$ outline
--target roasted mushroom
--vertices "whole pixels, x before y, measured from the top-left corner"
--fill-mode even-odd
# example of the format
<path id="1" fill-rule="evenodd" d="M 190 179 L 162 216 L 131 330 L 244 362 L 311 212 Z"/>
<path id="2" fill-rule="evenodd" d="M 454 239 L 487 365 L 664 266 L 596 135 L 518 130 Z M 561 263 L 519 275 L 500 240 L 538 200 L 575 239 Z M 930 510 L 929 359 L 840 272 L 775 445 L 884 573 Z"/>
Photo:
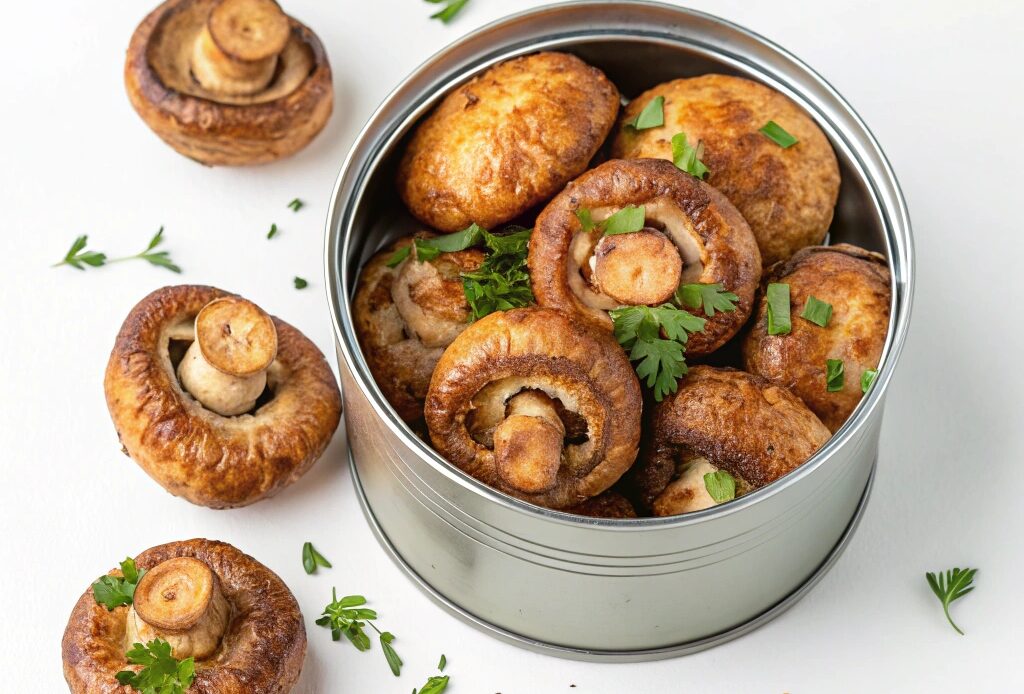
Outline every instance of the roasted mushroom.
<path id="1" fill-rule="evenodd" d="M 641 397 L 639 384 L 624 353 L 607 334 L 590 330 L 556 310 L 526 308 L 491 314 L 467 327 L 443 353 L 434 373 L 426 398 L 425 415 L 432 443 L 443 456 L 469 474 L 499 490 L 536 504 L 558 509 L 574 506 L 607 490 L 635 461 L 640 433 Z"/>
<path id="2" fill-rule="evenodd" d="M 448 232 L 460 230 L 474 222 L 489 229 L 514 219 L 548 199 L 587 167 L 612 127 L 619 107 L 619 92 L 603 73 L 569 54 L 545 52 L 503 61 L 450 93 L 430 116 L 418 126 L 399 165 L 398 191 L 413 215 L 429 227 Z"/>
<path id="3" fill-rule="evenodd" d="M 138 303 L 123 322 L 108 363 L 104 384 L 108 407 L 125 452 L 168 491 L 197 504 L 218 508 L 243 506 L 272 495 L 299 478 L 325 450 L 340 420 L 341 398 L 333 374 L 316 346 L 292 326 L 267 314 L 247 300 L 212 287 L 185 285 L 160 288 Z"/>
<path id="4" fill-rule="evenodd" d="M 243 165 L 265 163 L 290 155 L 305 147 L 325 125 L 333 108 L 332 73 L 323 47 L 312 30 L 284 14 L 274 0 L 167 0 L 147 16 L 135 31 L 128 49 L 125 70 L 126 88 L 133 107 L 153 131 L 178 152 L 206 165 Z"/>
<path id="5" fill-rule="evenodd" d="M 672 137 L 684 132 L 690 142 L 703 142 L 703 161 L 709 169 L 708 182 L 727 196 L 749 223 L 758 243 L 765 267 L 789 257 L 800 248 L 822 242 L 830 226 L 841 180 L 837 160 L 828 140 L 813 120 L 794 102 L 769 87 L 739 77 L 711 74 L 663 83 L 637 96 L 624 110 L 611 152 L 616 158 L 655 157 L 673 160 Z M 629 125 L 649 102 L 663 96 L 664 126 L 639 130 Z M 759 131 L 771 120 L 797 139 L 795 144 L 784 148 Z"/>
<path id="6" fill-rule="evenodd" d="M 746 369 L 793 391 L 834 432 L 840 428 L 858 404 L 879 363 L 887 335 L 891 304 L 890 272 L 883 256 L 848 244 L 838 244 L 833 246 L 804 248 L 787 261 L 770 268 L 764 279 L 765 283 L 788 284 L 791 304 L 791 333 L 769 335 L 767 329 L 767 301 L 763 296 L 759 303 L 757 317 L 743 343 L 743 356 Z M 824 327 L 801 317 L 811 297 L 831 306 Z M 841 361 L 843 373 L 834 379 L 830 390 L 827 374 L 827 360 Z"/>
<path id="7" fill-rule="evenodd" d="M 62 650 L 65 677 L 73 694 L 134 691 L 119 684 L 115 674 L 125 670 L 138 672 L 141 668 L 128 662 L 125 654 L 136 642 L 145 645 L 158 638 L 169 643 L 173 659 L 195 658 L 195 677 L 188 691 L 195 694 L 276 694 L 290 691 L 300 675 L 306 649 L 306 634 L 298 604 L 286 585 L 267 567 L 228 544 L 202 539 L 168 543 L 145 551 L 135 559 L 137 568 L 145 571 L 135 588 L 133 604 L 108 608 L 98 602 L 91 588 L 80 597 L 72 612 L 63 637 Z M 114 569 L 108 575 L 120 578 L 121 571 Z"/>
<path id="8" fill-rule="evenodd" d="M 706 488 L 705 474 L 723 470 L 734 478 L 737 494 L 762 487 L 798 467 L 829 439 L 831 433 L 812 412 L 792 393 L 761 378 L 738 370 L 695 365 L 680 382 L 677 392 L 657 405 L 654 411 L 650 440 L 641 458 L 630 472 L 628 481 L 642 504 L 657 516 L 675 515 L 710 507 L 716 503 Z"/>
<path id="9" fill-rule="evenodd" d="M 705 314 L 702 307 L 694 312 L 708 317 L 703 332 L 692 335 L 687 346 L 687 356 L 701 356 L 714 351 L 739 331 L 751 313 L 761 270 L 758 248 L 749 227 L 729 201 L 715 189 L 663 160 L 610 160 L 574 180 L 546 206 L 538 218 L 531 240 L 528 259 L 534 295 L 539 305 L 564 311 L 600 329 L 611 330 L 612 323 L 607 311 L 623 305 L 658 305 L 672 300 L 680 284 L 717 285 L 737 296 L 735 310 Z M 600 223 L 630 206 L 643 207 L 643 228 L 631 233 L 606 234 Z"/>
<path id="10" fill-rule="evenodd" d="M 610 518 L 615 519 L 638 518 L 637 513 L 632 503 L 623 494 L 611 489 L 578 505 L 565 509 L 566 512 L 596 518 Z"/>
<path id="11" fill-rule="evenodd" d="M 423 404 L 434 368 L 444 350 L 468 325 L 471 314 L 459 274 L 478 268 L 484 259 L 483 251 L 476 248 L 441 254 L 430 260 L 421 260 L 412 239 L 406 237 L 373 256 L 362 270 L 353 301 L 354 326 L 364 355 L 377 383 L 390 403 L 405 421 L 414 422 L 423 418 Z M 392 262 L 396 252 L 410 247 L 410 254 L 396 263 Z"/>

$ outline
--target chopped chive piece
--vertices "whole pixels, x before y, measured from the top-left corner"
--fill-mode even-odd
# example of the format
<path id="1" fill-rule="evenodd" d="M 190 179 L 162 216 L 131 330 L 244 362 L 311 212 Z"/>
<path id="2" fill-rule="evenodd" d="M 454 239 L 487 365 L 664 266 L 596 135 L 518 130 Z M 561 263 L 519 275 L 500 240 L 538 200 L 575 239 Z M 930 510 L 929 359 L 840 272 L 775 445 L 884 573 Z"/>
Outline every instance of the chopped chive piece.
<path id="1" fill-rule="evenodd" d="M 448 24 L 462 10 L 469 0 L 447 0 L 448 4 L 441 10 L 430 16 L 431 19 L 438 19 L 443 23 Z M 446 0 L 426 0 L 433 4 L 438 4 Z"/>
<path id="2" fill-rule="evenodd" d="M 294 198 L 291 202 L 288 203 L 287 207 L 291 209 L 295 212 L 297 212 L 306 204 L 298 198 Z"/>
<path id="3" fill-rule="evenodd" d="M 663 110 L 664 100 L 664 96 L 657 96 L 647 104 L 633 120 L 629 121 L 626 125 L 638 131 L 658 127 L 664 125 L 664 115 Z"/>
<path id="4" fill-rule="evenodd" d="M 788 284 L 780 283 L 769 283 L 766 290 L 767 306 L 767 331 L 769 335 L 789 334 L 791 330 L 790 301 L 790 288 Z"/>
<path id="5" fill-rule="evenodd" d="M 446 657 L 444 654 L 442 654 L 439 661 L 438 666 L 438 670 L 443 672 L 447 664 Z"/>
<path id="6" fill-rule="evenodd" d="M 828 392 L 836 392 L 841 391 L 844 385 L 844 361 L 835 359 L 828 359 L 826 362 L 826 386 Z"/>
<path id="7" fill-rule="evenodd" d="M 708 174 L 709 170 L 701 160 L 704 152 L 703 142 L 698 142 L 696 147 L 690 147 L 687 143 L 687 138 L 685 133 L 680 132 L 672 137 L 671 142 L 673 161 L 676 167 L 698 178 L 702 179 Z"/>
<path id="8" fill-rule="evenodd" d="M 411 244 L 398 249 L 390 256 L 386 262 L 386 267 L 393 268 L 395 267 L 408 257 L 411 251 Z"/>
<path id="9" fill-rule="evenodd" d="M 627 205 L 604 220 L 598 226 L 603 229 L 605 235 L 615 235 L 635 232 L 640 230 L 644 227 L 645 219 L 645 210 L 644 206 Z"/>
<path id="10" fill-rule="evenodd" d="M 773 121 L 768 121 L 759 131 L 775 143 L 784 149 L 796 144 L 798 140 L 779 125 Z"/>
<path id="11" fill-rule="evenodd" d="M 271 225 L 270 229 L 267 234 L 267 239 L 271 239 L 278 234 L 278 229 L 275 223 Z"/>
<path id="12" fill-rule="evenodd" d="M 321 554 L 314 548 L 311 542 L 305 542 L 302 549 L 302 561 L 304 569 L 308 575 L 316 572 L 317 567 L 333 568 L 331 563 Z"/>
<path id="13" fill-rule="evenodd" d="M 871 369 L 867 369 L 862 372 L 861 379 L 861 387 L 862 393 L 866 394 L 873 383 L 877 375 L 877 370 Z"/>
<path id="14" fill-rule="evenodd" d="M 308 285 L 308 281 L 301 277 L 296 276 L 293 281 L 295 289 L 305 289 Z"/>
<path id="15" fill-rule="evenodd" d="M 736 495 L 736 485 L 735 478 L 728 472 L 724 470 L 715 470 L 717 471 L 706 473 L 703 477 L 704 483 L 708 493 L 716 503 L 722 503 L 734 499 Z"/>
<path id="16" fill-rule="evenodd" d="M 832 315 L 832 308 L 831 304 L 820 300 L 813 296 L 809 296 L 800 317 L 805 319 L 821 327 L 826 327 Z"/>

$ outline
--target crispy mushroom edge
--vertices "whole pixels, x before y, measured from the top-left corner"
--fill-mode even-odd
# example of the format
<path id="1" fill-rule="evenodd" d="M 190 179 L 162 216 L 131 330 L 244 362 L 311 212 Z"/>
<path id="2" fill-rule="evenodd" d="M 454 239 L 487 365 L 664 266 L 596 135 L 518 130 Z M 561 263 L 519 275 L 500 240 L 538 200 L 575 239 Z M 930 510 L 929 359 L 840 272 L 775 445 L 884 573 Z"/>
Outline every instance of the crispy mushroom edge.
<path id="1" fill-rule="evenodd" d="M 675 478 L 678 465 L 685 462 L 681 457 L 706 459 L 710 464 L 737 477 L 744 488 L 758 489 L 778 479 L 806 462 L 832 435 L 826 426 L 793 394 L 763 378 L 739 370 L 697 365 L 680 382 L 678 390 L 655 407 L 641 456 L 626 480 L 638 504 L 649 509 Z"/>
<path id="2" fill-rule="evenodd" d="M 612 330 L 612 322 L 606 311 L 583 303 L 570 286 L 569 253 L 574 236 L 583 230 L 575 212 L 580 209 L 615 208 L 665 201 L 679 209 L 701 241 L 700 254 L 703 268 L 697 282 L 720 283 L 739 298 L 734 312 L 718 312 L 707 321 L 704 331 L 690 336 L 686 356 L 699 357 L 713 352 L 738 333 L 751 314 L 762 268 L 757 244 L 748 225 L 733 205 L 717 190 L 675 167 L 672 163 L 658 159 L 610 160 L 587 172 L 572 182 L 547 205 L 539 216 L 531 239 L 528 258 L 533 292 L 538 304 L 575 315 L 597 329 Z M 693 313 L 704 317 L 703 310 L 697 309 Z"/>
<path id="3" fill-rule="evenodd" d="M 790 286 L 791 314 L 791 333 L 784 335 L 768 335 L 766 327 L 766 303 L 762 298 L 742 346 L 745 369 L 795 392 L 834 433 L 842 426 L 862 399 L 861 378 L 864 371 L 878 367 L 887 337 L 892 300 L 890 271 L 885 256 L 848 244 L 838 244 L 831 246 L 807 247 L 786 261 L 770 268 L 762 283 L 785 283 Z M 810 295 L 831 304 L 833 313 L 825 328 L 799 317 Z M 844 364 L 844 382 L 841 391 L 829 392 L 826 387 L 826 363 L 827 359 L 841 359 Z"/>
<path id="4" fill-rule="evenodd" d="M 187 94 L 167 86 L 154 69 L 148 55 L 151 40 L 164 23 L 192 3 L 200 2 L 214 5 L 210 0 L 168 0 L 156 8 L 139 24 L 129 43 L 124 70 L 125 87 L 132 106 L 149 127 L 163 140 L 182 155 L 208 166 L 239 166 L 268 163 L 295 153 L 309 144 L 325 125 L 333 110 L 332 71 L 323 45 L 313 31 L 293 18 L 288 18 L 292 36 L 308 47 L 313 56 L 314 68 L 297 88 L 284 96 L 266 102 L 247 104 L 229 104 Z"/>
<path id="5" fill-rule="evenodd" d="M 225 595 L 232 607 L 232 618 L 218 651 L 208 659 L 197 661 L 195 680 L 189 691 L 198 694 L 276 694 L 289 691 L 298 679 L 306 653 L 306 633 L 300 609 L 291 591 L 273 571 L 229 544 L 204 538 L 159 545 L 143 552 L 135 560 L 139 568 L 148 569 L 174 557 L 193 557 L 206 563 L 219 578 Z M 109 610 L 96 602 L 90 586 L 78 600 L 70 616 L 62 641 L 63 669 L 70 689 L 74 694 L 129 693 L 135 691 L 130 687 L 117 685 L 115 672 L 130 668 L 124 655 L 130 644 L 125 643 L 128 605 Z M 120 577 L 120 571 L 115 569 L 108 574 Z"/>
<path id="6" fill-rule="evenodd" d="M 544 52 L 503 61 L 451 92 L 417 128 L 400 163 L 397 179 L 398 192 L 414 217 L 433 228 L 449 233 L 475 223 L 489 229 L 512 220 L 549 199 L 574 177 L 585 170 L 612 128 L 619 109 L 619 91 L 600 70 L 567 53 Z"/>
<path id="7" fill-rule="evenodd" d="M 226 418 L 205 408 L 181 387 L 169 356 L 170 327 L 187 324 L 210 301 L 233 294 L 209 286 L 178 285 L 158 289 L 139 302 L 125 318 L 107 364 L 104 386 L 108 407 L 124 451 L 169 492 L 203 506 L 222 508 L 244 506 L 275 494 L 302 476 L 326 449 L 341 419 L 341 397 L 335 378 L 320 350 L 296 328 L 272 316 L 278 339 L 277 358 L 268 370 L 268 385 L 274 396 L 251 413 Z"/>
<path id="8" fill-rule="evenodd" d="M 827 138 L 811 117 L 788 97 L 760 83 L 733 76 L 710 74 L 662 83 L 639 95 L 624 108 L 612 147 L 612 157 L 657 157 L 672 160 L 671 137 L 683 131 L 691 143 L 704 142 L 703 162 L 709 167 L 708 183 L 721 191 L 740 211 L 754 232 L 766 267 L 789 257 L 801 247 L 822 243 L 832 220 L 840 185 L 839 163 Z M 655 96 L 664 96 L 664 126 L 638 131 L 627 126 Z M 782 148 L 759 131 L 768 121 L 775 121 L 799 141 L 794 147 Z"/>
<path id="9" fill-rule="evenodd" d="M 472 324 L 445 350 L 433 375 L 425 406 L 426 420 L 435 449 L 459 468 L 495 489 L 532 503 L 559 510 L 580 503 L 610 488 L 636 460 L 640 436 L 640 423 L 643 403 L 639 383 L 627 357 L 609 335 L 584 327 L 558 311 L 539 308 L 526 308 L 494 313 Z M 487 385 L 512 381 L 517 388 L 547 390 L 549 395 L 574 400 L 580 416 L 587 421 L 588 440 L 580 446 L 576 463 L 568 463 L 567 447 L 563 452 L 554 485 L 534 493 L 515 488 L 499 474 L 497 452 L 473 439 L 467 419 L 475 406 L 473 400 Z"/>

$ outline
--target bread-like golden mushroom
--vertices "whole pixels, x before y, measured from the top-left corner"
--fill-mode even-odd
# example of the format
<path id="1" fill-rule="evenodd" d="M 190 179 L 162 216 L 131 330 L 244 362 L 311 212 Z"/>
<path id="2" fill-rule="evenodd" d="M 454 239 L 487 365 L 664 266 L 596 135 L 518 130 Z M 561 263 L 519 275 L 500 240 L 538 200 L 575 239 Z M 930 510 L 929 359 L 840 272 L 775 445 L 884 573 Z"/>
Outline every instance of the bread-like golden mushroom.
<path id="1" fill-rule="evenodd" d="M 613 489 L 611 489 L 582 503 L 564 510 L 569 513 L 597 518 L 610 518 L 615 519 L 638 518 L 636 510 L 632 503 L 623 495 Z"/>
<path id="2" fill-rule="evenodd" d="M 526 308 L 492 314 L 470 325 L 445 351 L 437 365 L 426 398 L 425 415 L 432 442 L 441 454 L 466 472 L 501 491 L 542 506 L 561 508 L 576 505 L 607 490 L 635 461 L 639 439 L 642 402 L 638 381 L 625 355 L 609 335 L 592 330 L 554 310 Z"/>
<path id="3" fill-rule="evenodd" d="M 243 506 L 275 494 L 305 473 L 326 448 L 340 420 L 341 397 L 332 372 L 317 347 L 290 324 L 268 315 L 249 301 L 215 288 L 189 284 L 158 289 L 136 305 L 123 323 L 108 362 L 104 384 L 108 407 L 125 452 L 165 489 L 196 504 L 218 508 Z"/>
<path id="4" fill-rule="evenodd" d="M 699 141 L 705 145 L 702 160 L 710 171 L 706 181 L 724 193 L 746 218 L 757 240 L 765 267 L 788 258 L 800 248 L 822 242 L 830 226 L 841 180 L 837 160 L 827 138 L 814 121 L 796 103 L 769 87 L 738 77 L 710 74 L 663 83 L 639 95 L 624 109 L 611 154 L 619 158 L 654 157 L 673 160 L 672 137 L 681 131 L 694 146 Z M 628 125 L 646 105 L 659 96 L 663 97 L 664 126 L 638 130 Z M 797 139 L 797 143 L 785 149 L 758 131 L 772 120 Z"/>
<path id="5" fill-rule="evenodd" d="M 355 330 L 364 355 L 378 385 L 391 405 L 406 422 L 415 422 L 423 417 L 423 404 L 434 368 L 444 350 L 469 324 L 471 313 L 459 274 L 477 269 L 484 260 L 483 250 L 475 248 L 441 254 L 430 260 L 420 261 L 411 238 L 403 238 L 373 256 L 362 269 L 352 305 Z M 410 254 L 392 267 L 387 263 L 402 248 L 411 248 Z"/>
<path id="6" fill-rule="evenodd" d="M 501 62 L 450 93 L 417 128 L 402 159 L 398 174 L 398 191 L 413 215 L 427 226 L 446 232 L 461 230 L 473 222 L 491 229 L 514 219 L 548 199 L 574 177 L 583 172 L 613 126 L 619 107 L 619 92 L 601 71 L 565 53 L 543 52 Z"/>
<path id="7" fill-rule="evenodd" d="M 718 284 L 738 297 L 734 311 L 718 311 L 707 317 L 702 308 L 688 310 L 707 319 L 704 330 L 691 336 L 686 349 L 687 356 L 701 356 L 714 351 L 739 331 L 751 313 L 761 271 L 759 251 L 749 227 L 731 203 L 715 189 L 662 159 L 610 160 L 575 179 L 546 206 L 538 218 L 531 238 L 528 261 L 536 303 L 571 314 L 599 329 L 612 330 L 608 311 L 624 305 L 657 305 L 671 300 L 680 284 Z M 631 233 L 605 235 L 599 223 L 631 205 L 644 208 L 644 229 Z M 588 213 L 595 226 L 588 231 L 579 217 Z"/>
<path id="8" fill-rule="evenodd" d="M 121 670 L 139 670 L 138 666 L 128 664 L 125 653 L 136 643 L 147 643 L 158 638 L 170 643 L 172 658 L 195 658 L 195 676 L 189 694 L 280 694 L 290 691 L 300 674 L 306 651 L 306 636 L 302 616 L 294 596 L 278 576 L 261 563 L 228 544 L 202 539 L 168 543 L 145 551 L 135 559 L 137 567 L 146 571 L 136 586 L 133 605 L 108 608 L 97 602 L 90 588 L 80 597 L 72 612 L 63 637 L 62 650 L 65 677 L 73 694 L 134 691 L 129 687 L 122 687 L 114 676 Z M 113 569 L 108 575 L 120 577 L 122 572 Z"/>
<path id="9" fill-rule="evenodd" d="M 830 432 L 812 412 L 792 393 L 760 377 L 733 369 L 693 366 L 680 382 L 678 390 L 655 407 L 650 442 L 627 479 L 641 502 L 656 516 L 674 515 L 710 507 L 716 503 L 707 490 L 704 475 L 723 469 L 735 479 L 737 496 L 769 484 L 802 464 L 830 438 Z"/>
<path id="10" fill-rule="evenodd" d="M 285 14 L 274 0 L 166 0 L 143 20 L 131 38 L 125 66 L 125 85 L 133 107 L 153 131 L 178 152 L 206 165 L 244 165 L 266 163 L 292 154 L 306 146 L 326 124 L 333 107 L 332 75 L 326 54 L 317 36 L 307 27 Z"/>
<path id="11" fill-rule="evenodd" d="M 791 330 L 789 334 L 767 335 L 767 304 L 764 297 L 760 300 L 755 319 L 742 345 L 745 369 L 791 390 L 834 432 L 842 426 L 861 400 L 864 373 L 878 368 L 887 335 L 891 306 L 891 277 L 884 256 L 847 244 L 802 249 L 788 261 L 769 268 L 764 283 L 789 284 L 791 307 Z M 824 328 L 801 317 L 810 296 L 831 305 L 831 316 Z M 842 361 L 844 373 L 841 388 L 829 392 L 827 385 L 827 363 L 829 359 Z"/>

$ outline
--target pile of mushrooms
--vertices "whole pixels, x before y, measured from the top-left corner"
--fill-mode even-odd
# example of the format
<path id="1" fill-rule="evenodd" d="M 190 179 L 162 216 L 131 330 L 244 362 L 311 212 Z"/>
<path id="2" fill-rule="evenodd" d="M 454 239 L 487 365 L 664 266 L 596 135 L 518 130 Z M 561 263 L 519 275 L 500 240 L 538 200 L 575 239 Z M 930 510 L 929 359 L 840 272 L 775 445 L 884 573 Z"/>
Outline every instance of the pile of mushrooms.
<path id="1" fill-rule="evenodd" d="M 838 162 L 828 140 L 811 116 L 773 88 L 727 75 L 704 75 L 657 84 L 633 99 L 618 113 L 618 90 L 604 75 L 575 56 L 545 52 L 496 64 L 445 96 L 413 131 L 398 168 L 397 191 L 421 227 L 417 239 L 441 239 L 474 223 L 500 236 L 502 225 L 532 225 L 523 266 L 533 296 L 482 317 L 469 292 L 494 249 L 434 242 L 429 257 L 419 258 L 420 242 L 406 236 L 374 255 L 363 269 L 353 299 L 356 332 L 371 371 L 385 397 L 450 463 L 505 494 L 568 513 L 611 518 L 679 514 L 702 510 L 763 487 L 801 466 L 840 428 L 867 392 L 883 351 L 891 306 L 890 275 L 883 256 L 851 245 L 821 246 L 830 228 L 840 183 Z M 642 389 L 633 366 L 649 381 L 672 351 L 651 351 L 655 341 L 672 342 L 690 364 L 653 394 Z M 686 310 L 692 330 L 646 322 Z M 789 305 L 768 304 L 776 284 L 788 284 Z M 768 319 L 772 309 L 786 314 L 784 329 Z M 828 371 L 842 361 L 850 375 Z M 814 303 L 820 313 L 808 318 L 804 309 Z M 617 322 L 630 315 L 634 332 Z M 631 220 L 611 231 L 615 218 Z"/>

